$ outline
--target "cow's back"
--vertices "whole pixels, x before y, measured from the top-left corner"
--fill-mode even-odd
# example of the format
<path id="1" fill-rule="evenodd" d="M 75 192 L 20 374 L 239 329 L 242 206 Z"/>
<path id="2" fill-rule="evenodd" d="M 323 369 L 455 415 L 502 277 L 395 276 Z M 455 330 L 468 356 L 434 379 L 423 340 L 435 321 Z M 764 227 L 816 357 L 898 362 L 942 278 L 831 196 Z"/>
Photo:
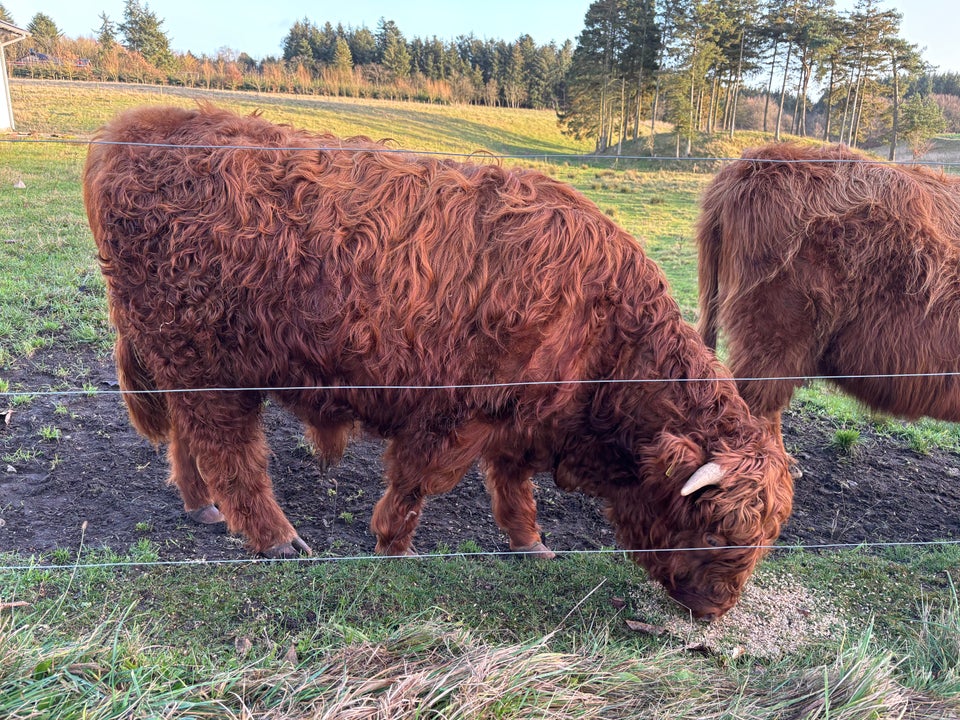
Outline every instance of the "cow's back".
<path id="1" fill-rule="evenodd" d="M 122 335 L 132 338 L 162 387 L 355 385 L 384 386 L 537 383 L 594 376 L 606 344 L 611 313 L 624 292 L 666 297 L 666 283 L 634 241 L 577 192 L 539 173 L 444 161 L 397 152 L 363 138 L 344 140 L 306 133 L 208 108 L 192 110 L 146 108 L 119 116 L 100 133 L 87 161 L 84 192 L 108 287 L 112 320 Z M 535 414 L 561 407 L 575 392 L 575 387 L 561 384 L 450 394 L 450 404 L 490 405 L 492 415 L 521 401 Z M 365 408 L 372 423 L 387 426 L 419 403 L 422 392 L 394 391 L 393 402 L 377 402 L 370 391 L 343 392 L 333 403 Z"/>
<path id="2" fill-rule="evenodd" d="M 724 329 L 732 368 L 740 378 L 765 377 L 781 379 L 739 383 L 753 411 L 768 415 L 784 407 L 803 376 L 874 375 L 882 378 L 839 378 L 837 383 L 872 407 L 901 415 L 959 418 L 958 390 L 950 378 L 890 378 L 894 375 L 960 371 L 956 316 L 960 306 L 960 181 L 929 169 L 878 162 L 840 145 L 814 148 L 777 144 L 745 152 L 744 157 L 722 169 L 703 195 L 700 221 L 701 277 L 715 275 L 715 285 L 702 294 L 704 334 Z"/>

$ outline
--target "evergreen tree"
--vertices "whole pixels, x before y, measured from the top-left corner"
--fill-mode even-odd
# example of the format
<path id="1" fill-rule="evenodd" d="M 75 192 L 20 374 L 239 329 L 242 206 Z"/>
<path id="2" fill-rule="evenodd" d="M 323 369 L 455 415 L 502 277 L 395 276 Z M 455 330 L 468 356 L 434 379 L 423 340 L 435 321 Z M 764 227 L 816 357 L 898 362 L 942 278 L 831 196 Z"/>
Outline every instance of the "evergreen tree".
<path id="1" fill-rule="evenodd" d="M 337 36 L 335 43 L 333 58 L 333 65 L 334 69 L 343 74 L 348 74 L 352 71 L 353 65 L 353 60 L 349 45 L 345 38 Z"/>
<path id="2" fill-rule="evenodd" d="M 128 50 L 140 53 L 146 61 L 158 68 L 164 68 L 171 64 L 173 57 L 170 47 L 170 40 L 162 29 L 163 20 L 150 10 L 148 5 L 139 3 L 139 0 L 126 0 L 124 11 L 124 21 L 119 25 L 119 29 L 125 40 L 124 45 Z"/>
<path id="3" fill-rule="evenodd" d="M 892 119 L 891 124 L 890 147 L 888 157 L 890 161 L 895 160 L 901 125 L 902 88 L 909 85 L 910 76 L 918 76 L 927 68 L 915 46 L 896 36 L 886 38 L 885 44 L 887 49 L 890 64 L 891 108 Z M 911 148 L 917 158 L 917 153 L 912 143 Z M 901 74 L 905 74 L 905 83 L 901 78 Z M 943 127 L 936 131 L 941 132 Z M 937 107 L 938 113 L 941 108 Z"/>
<path id="4" fill-rule="evenodd" d="M 100 28 L 97 31 L 97 40 L 102 50 L 107 51 L 111 50 L 116 45 L 116 26 L 104 12 L 99 15 L 101 22 Z"/>
<path id="5" fill-rule="evenodd" d="M 644 110 L 644 99 L 654 88 L 661 42 L 660 34 L 655 15 L 655 0 L 641 0 L 626 4 L 624 18 L 626 23 L 625 46 L 622 56 L 624 78 L 628 81 L 632 97 L 631 104 L 633 108 L 633 125 L 632 136 L 635 141 L 639 137 L 641 120 Z"/>
<path id="6" fill-rule="evenodd" d="M 373 33 L 367 27 L 362 27 L 356 30 L 348 30 L 346 38 L 350 48 L 351 54 L 354 64 L 360 66 L 369 64 L 375 62 L 377 58 L 377 50 L 376 39 Z"/>
<path id="7" fill-rule="evenodd" d="M 381 17 L 378 22 L 377 32 L 375 37 L 377 49 L 377 61 L 382 63 L 388 47 L 391 43 L 404 42 L 403 36 L 395 22 Z"/>
<path id="8" fill-rule="evenodd" d="M 404 79 L 409 77 L 411 69 L 411 61 L 410 54 L 405 44 L 402 40 L 391 37 L 387 42 L 383 52 L 382 64 L 396 79 Z"/>
<path id="9" fill-rule="evenodd" d="M 880 99 L 886 91 L 880 81 L 882 76 L 890 70 L 887 44 L 898 35 L 901 15 L 895 11 L 878 9 L 878 0 L 858 0 L 851 17 L 850 26 L 854 33 L 849 42 L 853 64 L 850 72 L 839 139 L 851 145 L 858 145 L 863 128 L 870 124 L 883 109 Z"/>
<path id="10" fill-rule="evenodd" d="M 555 98 L 553 94 L 553 86 L 552 67 L 556 61 L 557 50 L 555 44 L 537 47 L 531 38 L 529 48 L 524 48 L 526 83 L 526 92 L 530 106 L 539 109 L 547 108 L 556 106 Z"/>
<path id="11" fill-rule="evenodd" d="M 449 78 L 449 72 L 446 63 L 444 44 L 435 36 L 427 41 L 415 37 L 408 45 L 410 53 L 412 67 L 426 77 L 433 80 L 437 80 Z"/>
<path id="12" fill-rule="evenodd" d="M 16 24 L 12 16 L 8 11 L 3 4 L 0 4 L 0 20 L 8 23 L 14 25 Z"/>
<path id="13" fill-rule="evenodd" d="M 62 34 L 51 17 L 43 13 L 36 13 L 28 24 L 26 29 L 31 33 L 32 41 L 36 47 L 44 52 L 51 53 L 54 49 L 58 40 Z"/>
<path id="14" fill-rule="evenodd" d="M 597 151 L 604 151 L 610 145 L 615 115 L 614 93 L 619 84 L 618 75 L 621 68 L 621 58 L 626 46 L 624 34 L 627 25 L 624 15 L 626 0 L 596 0 L 589 6 L 584 19 L 584 28 L 579 35 L 577 47 L 573 53 L 568 81 L 568 104 L 561 116 L 561 122 L 577 137 L 595 136 Z"/>
<path id="15" fill-rule="evenodd" d="M 311 52 L 313 60 L 320 65 L 332 65 L 334 61 L 334 57 L 337 39 L 344 34 L 343 28 L 335 29 L 329 21 L 311 35 Z"/>
<path id="16" fill-rule="evenodd" d="M 573 51 L 573 42 L 568 39 L 556 50 L 550 68 L 550 79 L 552 103 L 554 110 L 558 112 L 567 105 L 567 79 L 572 63 Z"/>
<path id="17" fill-rule="evenodd" d="M 784 0 L 766 0 L 763 9 L 763 15 L 758 26 L 758 33 L 763 50 L 764 61 L 768 61 L 768 65 L 764 65 L 764 72 L 767 78 L 764 94 L 764 105 L 761 131 L 768 132 L 769 109 L 779 49 L 786 32 L 786 24 L 783 19 L 785 4 Z M 765 70 L 769 66 L 769 73 Z"/>
<path id="18" fill-rule="evenodd" d="M 664 46 L 668 61 L 669 73 L 665 76 L 667 95 L 670 101 L 666 118 L 674 124 L 676 132 L 676 154 L 691 154 L 694 135 L 709 115 L 709 103 L 707 99 L 714 69 L 722 56 L 720 41 L 723 34 L 721 24 L 724 17 L 717 2 L 713 0 L 665 0 L 660 21 L 664 30 Z"/>
<path id="19" fill-rule="evenodd" d="M 313 46 L 316 41 L 313 37 L 317 34 L 317 30 L 308 19 L 304 17 L 303 21 L 296 21 L 282 42 L 283 60 L 290 61 L 295 59 L 313 61 Z"/>
<path id="20" fill-rule="evenodd" d="M 404 79 L 409 77 L 411 70 L 411 56 L 402 34 L 394 21 L 381 18 L 378 27 L 378 32 L 376 36 L 379 60 L 386 70 L 396 79 Z"/>
<path id="21" fill-rule="evenodd" d="M 814 67 L 826 61 L 834 46 L 833 30 L 836 26 L 835 15 L 833 10 L 834 0 L 805 0 L 797 6 L 797 12 L 791 39 L 796 49 L 798 79 L 796 87 L 792 133 L 806 136 L 806 115 L 809 84 L 814 75 Z"/>
<path id="22" fill-rule="evenodd" d="M 907 99 L 902 105 L 901 134 L 910 149 L 914 159 L 918 159 L 929 150 L 929 140 L 946 129 L 946 122 L 942 110 L 932 98 L 916 93 Z"/>
<path id="23" fill-rule="evenodd" d="M 473 70 L 479 71 L 481 75 L 481 82 L 486 82 L 489 78 L 489 69 L 484 67 L 484 43 L 471 34 L 469 35 L 461 35 L 456 38 L 455 43 L 456 50 L 463 64 Z"/>
<path id="24" fill-rule="evenodd" d="M 917 81 L 918 91 L 928 94 L 933 93 L 960 96 L 960 72 L 934 73 L 927 72 L 924 76 Z"/>
<path id="25" fill-rule="evenodd" d="M 468 77 L 471 73 L 471 69 L 461 58 L 455 43 L 451 42 L 444 45 L 443 56 L 443 65 L 449 77 L 456 78 Z"/>
<path id="26" fill-rule="evenodd" d="M 834 108 L 835 103 L 839 102 L 848 70 L 848 66 L 845 60 L 847 45 L 845 38 L 852 36 L 852 32 L 849 28 L 849 18 L 835 13 L 830 16 L 829 27 L 829 42 L 823 49 L 822 58 L 817 70 L 817 80 L 825 89 L 822 97 L 823 111 L 823 127 L 822 140 L 828 142 L 832 136 Z"/>
<path id="27" fill-rule="evenodd" d="M 426 44 L 418 36 L 409 41 L 408 48 L 411 58 L 411 63 L 413 71 L 429 77 L 434 70 L 433 59 L 428 52 Z"/>
<path id="28" fill-rule="evenodd" d="M 244 73 L 256 73 L 261 64 L 246 52 L 240 52 L 236 59 L 236 63 L 241 68 Z"/>
<path id="29" fill-rule="evenodd" d="M 510 54 L 505 66 L 502 84 L 504 99 L 508 107 L 517 108 L 526 100 L 526 89 L 524 73 L 524 56 L 522 47 L 520 42 L 516 42 L 510 48 Z"/>

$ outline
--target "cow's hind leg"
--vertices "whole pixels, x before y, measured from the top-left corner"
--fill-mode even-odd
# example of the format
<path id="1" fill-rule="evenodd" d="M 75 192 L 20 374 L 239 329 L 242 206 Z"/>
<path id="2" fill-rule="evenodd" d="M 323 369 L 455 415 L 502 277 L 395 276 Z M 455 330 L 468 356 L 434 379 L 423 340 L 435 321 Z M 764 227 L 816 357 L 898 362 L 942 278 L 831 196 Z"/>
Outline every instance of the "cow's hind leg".
<path id="1" fill-rule="evenodd" d="M 485 482 L 491 498 L 493 516 L 498 525 L 508 536 L 511 550 L 524 553 L 533 558 L 552 559 L 556 555 L 542 542 L 541 529 L 536 518 L 536 504 L 533 493 L 532 470 L 516 463 L 512 459 L 504 457 L 485 458 L 482 464 L 485 475 Z"/>
<path id="2" fill-rule="evenodd" d="M 384 456 L 384 461 L 387 489 L 375 507 L 370 528 L 377 537 L 376 552 L 386 555 L 412 555 L 412 541 L 426 496 L 448 492 L 459 482 L 477 457 L 486 439 L 486 429 L 478 425 L 468 428 L 460 428 L 453 436 L 437 436 L 426 433 L 411 437 L 397 437 L 390 442 Z"/>
<path id="3" fill-rule="evenodd" d="M 188 507 L 205 499 L 215 501 L 226 520 L 228 529 L 244 536 L 253 552 L 271 557 L 290 557 L 311 552 L 286 518 L 276 501 L 267 471 L 269 452 L 261 424 L 261 398 L 257 393 L 225 392 L 180 394 L 169 397 L 172 420 L 186 448 L 179 444 L 175 452 L 192 459 L 197 476 L 189 475 L 189 465 L 183 463 L 174 478 L 183 493 L 185 488 L 192 495 L 183 497 Z M 206 490 L 206 495 L 199 489 L 198 476 Z"/>
<path id="4" fill-rule="evenodd" d="M 194 456 L 190 452 L 189 447 L 174 426 L 170 433 L 170 443 L 168 449 L 168 460 L 171 468 L 170 483 L 177 487 L 184 503 L 184 510 L 191 519 L 204 524 L 212 524 L 226 521 L 225 517 L 215 505 L 209 489 L 199 472 Z"/>
<path id="5" fill-rule="evenodd" d="M 153 376 L 144 364 L 136 347 L 125 335 L 118 334 L 114 351 L 119 385 L 125 392 L 123 396 L 131 422 L 139 433 L 155 444 L 168 442 L 168 460 L 171 470 L 169 482 L 178 488 L 188 516 L 201 523 L 218 523 L 225 519 L 213 503 L 209 490 L 200 476 L 193 456 L 171 419 L 166 393 L 158 392 Z"/>

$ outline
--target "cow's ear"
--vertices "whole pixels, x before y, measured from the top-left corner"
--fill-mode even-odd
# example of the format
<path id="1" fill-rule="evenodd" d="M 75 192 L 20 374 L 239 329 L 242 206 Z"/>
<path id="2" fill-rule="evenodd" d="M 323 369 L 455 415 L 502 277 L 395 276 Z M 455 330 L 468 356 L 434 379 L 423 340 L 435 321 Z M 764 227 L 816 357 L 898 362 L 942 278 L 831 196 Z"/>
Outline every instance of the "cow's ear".
<path id="1" fill-rule="evenodd" d="M 656 436 L 654 451 L 658 462 L 662 464 L 666 477 L 689 477 L 695 469 L 704 465 L 707 461 L 706 452 L 690 438 L 663 431 Z"/>

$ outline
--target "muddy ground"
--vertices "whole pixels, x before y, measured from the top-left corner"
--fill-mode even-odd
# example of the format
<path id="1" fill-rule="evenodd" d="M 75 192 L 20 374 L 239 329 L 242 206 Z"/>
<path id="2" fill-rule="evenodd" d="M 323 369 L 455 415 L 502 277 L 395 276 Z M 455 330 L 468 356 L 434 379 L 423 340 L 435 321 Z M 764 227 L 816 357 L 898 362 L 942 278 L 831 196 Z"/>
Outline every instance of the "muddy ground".
<path id="1" fill-rule="evenodd" d="M 200 526 L 185 518 L 177 492 L 166 484 L 166 459 L 131 429 L 119 394 L 103 392 L 59 395 L 35 394 L 28 399 L 0 395 L 0 550 L 26 555 L 81 547 L 107 547 L 123 555 L 144 538 L 151 541 L 161 560 L 247 558 L 241 539 L 227 535 L 221 526 Z M 786 413 L 784 431 L 787 444 L 801 462 L 805 475 L 796 485 L 795 510 L 780 542 L 792 544 L 928 541 L 960 537 L 960 455 L 936 451 L 922 456 L 899 441 L 865 429 L 851 453 L 833 446 L 834 426 L 827 421 Z M 373 507 L 380 494 L 381 442 L 368 439 L 354 442 L 339 465 L 322 473 L 303 441 L 300 425 L 274 405 L 264 415 L 273 453 L 270 469 L 280 503 L 303 538 L 318 553 L 342 556 L 372 553 L 375 541 L 368 527 Z M 507 550 L 507 541 L 494 524 L 480 474 L 474 468 L 451 494 L 429 499 L 414 543 L 420 552 L 448 549 Z M 0 371 L 14 392 L 86 388 L 112 392 L 118 388 L 111 356 L 52 348 Z M 549 476 L 537 476 L 539 515 L 547 544 L 557 551 L 613 547 L 614 538 L 595 499 L 556 490 Z"/>

